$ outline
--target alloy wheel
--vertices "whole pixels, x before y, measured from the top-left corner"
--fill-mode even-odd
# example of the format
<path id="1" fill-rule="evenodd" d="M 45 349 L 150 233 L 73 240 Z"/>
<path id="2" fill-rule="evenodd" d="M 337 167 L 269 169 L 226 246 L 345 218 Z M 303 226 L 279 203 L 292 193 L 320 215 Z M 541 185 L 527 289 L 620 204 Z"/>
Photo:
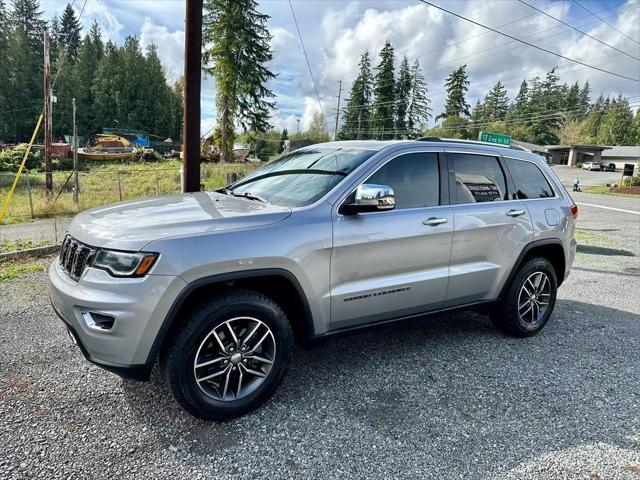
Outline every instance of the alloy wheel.
<path id="1" fill-rule="evenodd" d="M 210 331 L 201 343 L 195 356 L 193 372 L 198 387 L 208 396 L 219 401 L 234 401 L 249 395 L 262 385 L 272 369 L 276 352 L 276 343 L 272 330 L 263 322 L 253 317 L 237 317 L 222 322 Z"/>
<path id="2" fill-rule="evenodd" d="M 538 323 L 543 319 L 549 303 L 551 295 L 551 283 L 548 277 L 544 272 L 539 271 L 531 274 L 527 278 L 523 283 L 518 296 L 518 314 L 523 323 L 532 326 Z"/>

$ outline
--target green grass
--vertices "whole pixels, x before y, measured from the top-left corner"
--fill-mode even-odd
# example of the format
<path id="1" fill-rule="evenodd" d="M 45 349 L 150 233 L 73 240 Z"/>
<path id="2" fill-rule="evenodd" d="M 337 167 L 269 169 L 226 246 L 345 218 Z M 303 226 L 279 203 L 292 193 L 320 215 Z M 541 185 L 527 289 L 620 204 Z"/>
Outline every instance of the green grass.
<path id="1" fill-rule="evenodd" d="M 44 174 L 29 174 L 29 181 L 31 185 L 33 208 L 35 218 L 47 218 L 72 215 L 86 209 L 119 201 L 148 196 L 180 193 L 180 172 L 181 162 L 175 159 L 162 161 L 155 163 L 110 163 L 84 162 L 79 165 L 79 182 L 80 188 L 79 205 L 74 205 L 71 189 L 63 187 L 71 172 L 65 171 L 53 172 L 54 198 L 47 198 L 44 187 L 45 183 Z M 201 165 L 201 182 L 207 190 L 213 190 L 225 186 L 227 173 L 238 173 L 244 176 L 254 170 L 260 164 L 251 163 L 209 164 L 205 163 Z M 18 223 L 31 220 L 31 215 L 26 177 L 23 175 L 16 190 L 3 223 Z M 0 207 L 4 202 L 16 174 L 0 173 Z M 73 184 L 73 179 L 69 179 L 68 188 Z"/>
<path id="2" fill-rule="evenodd" d="M 624 193 L 620 193 L 612 191 L 609 187 L 605 186 L 593 186 L 591 187 L 585 187 L 581 190 L 586 193 L 604 194 L 609 195 L 627 197 L 637 197 L 637 195 L 630 194 Z"/>
<path id="3" fill-rule="evenodd" d="M 10 241 L 4 238 L 0 243 L 0 254 L 14 252 L 29 249 L 48 246 L 53 245 L 53 242 L 49 241 L 34 242 L 29 240 L 20 240 Z"/>
<path id="4" fill-rule="evenodd" d="M 576 228 L 574 233 L 574 237 L 576 241 L 580 244 L 587 245 L 595 245 L 602 246 L 611 244 L 611 238 L 607 235 L 596 232 L 589 230 L 580 228 Z"/>
<path id="5" fill-rule="evenodd" d="M 50 259 L 39 259 L 35 260 L 27 260 L 13 261 L 2 263 L 0 263 L 0 283 L 15 279 L 30 273 L 46 270 Z"/>

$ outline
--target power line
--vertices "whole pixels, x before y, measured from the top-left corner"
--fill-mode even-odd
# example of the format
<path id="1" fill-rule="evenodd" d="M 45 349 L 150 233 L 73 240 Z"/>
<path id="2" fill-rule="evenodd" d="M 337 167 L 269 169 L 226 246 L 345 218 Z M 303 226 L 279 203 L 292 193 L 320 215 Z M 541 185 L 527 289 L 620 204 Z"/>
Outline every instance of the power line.
<path id="1" fill-rule="evenodd" d="M 640 62 L 640 58 L 634 56 L 624 51 L 601 40 L 581 30 L 562 20 L 557 18 L 546 12 L 538 8 L 523 0 L 519 0 L 519 2 L 540 13 L 578 32 L 587 37 L 592 39 L 629 57 Z"/>
<path id="2" fill-rule="evenodd" d="M 329 129 L 320 98 L 315 80 L 313 75 L 312 70 L 306 50 L 299 27 L 291 0 L 289 0 L 289 3 L 292 14 L 296 28 L 302 48 L 305 57 L 309 72 L 314 88 L 318 103 L 320 109 L 327 133 L 329 133 Z"/>
<path id="3" fill-rule="evenodd" d="M 426 0 L 418 0 L 427 5 L 443 11 L 471 23 L 489 30 L 516 41 L 544 52 L 598 71 L 615 76 L 639 83 L 640 83 L 640 79 L 629 77 L 597 67 L 563 55 L 544 48 L 521 39 L 468 18 L 456 13 L 434 4 Z"/>
<path id="4" fill-rule="evenodd" d="M 610 23 L 606 21 L 590 10 L 585 7 L 576 0 L 572 1 L 581 8 L 586 11 L 599 20 L 603 23 L 607 25 L 611 28 L 633 41 L 640 46 L 640 42 L 635 39 L 619 29 Z"/>

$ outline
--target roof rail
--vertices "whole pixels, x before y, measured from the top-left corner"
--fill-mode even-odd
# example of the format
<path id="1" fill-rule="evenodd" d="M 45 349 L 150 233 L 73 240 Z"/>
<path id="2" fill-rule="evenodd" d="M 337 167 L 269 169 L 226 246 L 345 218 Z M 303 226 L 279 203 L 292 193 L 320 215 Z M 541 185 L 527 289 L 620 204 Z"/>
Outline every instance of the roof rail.
<path id="1" fill-rule="evenodd" d="M 480 145 L 496 147 L 514 149 L 512 150 L 526 151 L 526 149 L 516 145 L 502 145 L 479 141 L 463 139 L 448 138 L 444 138 L 431 136 L 427 136 L 416 139 L 419 141 L 432 142 L 455 143 L 461 143 L 476 144 Z"/>

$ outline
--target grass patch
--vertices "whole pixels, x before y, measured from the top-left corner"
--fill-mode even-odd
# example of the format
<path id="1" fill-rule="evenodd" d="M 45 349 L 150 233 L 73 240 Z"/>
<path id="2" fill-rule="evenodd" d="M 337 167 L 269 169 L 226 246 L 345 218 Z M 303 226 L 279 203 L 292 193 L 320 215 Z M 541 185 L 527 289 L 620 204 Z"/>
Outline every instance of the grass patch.
<path id="1" fill-rule="evenodd" d="M 637 195 L 621 192 L 617 192 L 614 188 L 613 190 L 606 186 L 593 186 L 589 187 L 585 187 L 581 190 L 586 193 L 602 194 L 615 196 L 630 197 L 637 197 Z"/>
<path id="2" fill-rule="evenodd" d="M 38 259 L 35 260 L 9 261 L 11 262 L 0 263 L 0 283 L 15 279 L 27 274 L 40 271 L 43 271 L 47 269 L 49 259 Z"/>
<path id="3" fill-rule="evenodd" d="M 182 165 L 180 160 L 173 159 L 152 163 L 129 162 L 125 163 L 94 163 L 82 162 L 79 166 L 79 206 L 73 203 L 72 192 L 73 178 L 64 186 L 71 172 L 63 171 L 53 173 L 54 198 L 47 198 L 45 191 L 45 177 L 43 173 L 31 173 L 28 178 L 31 189 L 34 214 L 35 218 L 47 218 L 72 215 L 87 209 L 116 202 L 148 196 L 175 194 L 180 192 L 180 169 Z M 224 187 L 228 173 L 237 173 L 244 176 L 257 168 L 260 164 L 250 163 L 208 164 L 204 162 L 201 166 L 201 182 L 206 190 L 213 190 Z M 3 223 L 19 223 L 31 220 L 27 178 L 24 174 L 20 180 Z M 0 202 L 4 202 L 16 174 L 0 172 Z"/>
<path id="4" fill-rule="evenodd" d="M 54 244 L 54 242 L 48 241 L 35 242 L 28 240 L 20 240 L 10 241 L 4 238 L 0 243 L 0 254 L 13 252 L 35 248 L 44 247 L 49 246 Z"/>

